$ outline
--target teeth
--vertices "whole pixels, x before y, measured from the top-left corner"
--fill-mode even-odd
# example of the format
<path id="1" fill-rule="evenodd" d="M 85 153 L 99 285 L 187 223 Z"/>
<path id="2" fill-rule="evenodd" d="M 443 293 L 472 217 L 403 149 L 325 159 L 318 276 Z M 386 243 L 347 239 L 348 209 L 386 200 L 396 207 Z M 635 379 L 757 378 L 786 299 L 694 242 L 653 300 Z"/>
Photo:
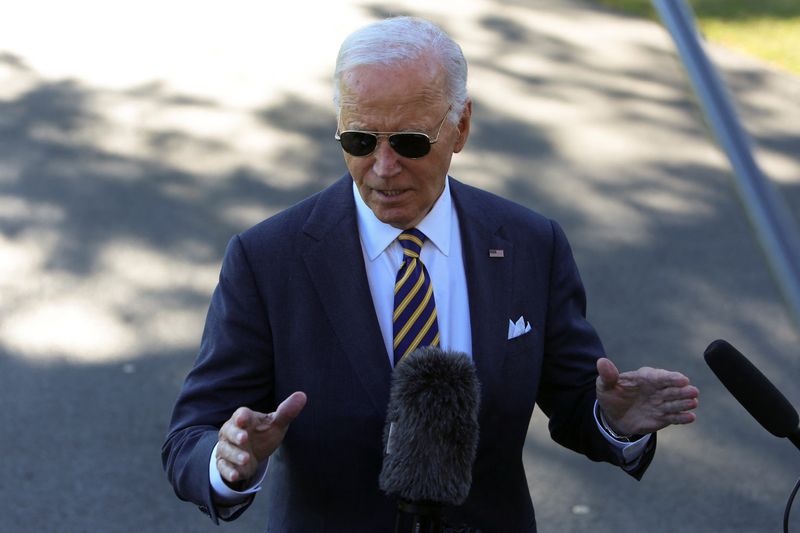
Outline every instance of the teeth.
<path id="1" fill-rule="evenodd" d="M 402 191 L 394 190 L 389 190 L 387 191 L 380 191 L 386 196 L 396 196 L 402 193 Z"/>

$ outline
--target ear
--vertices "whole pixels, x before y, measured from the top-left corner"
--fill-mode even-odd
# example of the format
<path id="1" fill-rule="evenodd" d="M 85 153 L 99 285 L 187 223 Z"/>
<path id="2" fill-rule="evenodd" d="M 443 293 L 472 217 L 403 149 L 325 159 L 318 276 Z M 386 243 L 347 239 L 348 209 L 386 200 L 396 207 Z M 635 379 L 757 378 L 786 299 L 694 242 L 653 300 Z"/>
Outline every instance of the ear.
<path id="1" fill-rule="evenodd" d="M 461 116 L 457 125 L 458 136 L 455 144 L 453 150 L 454 153 L 458 153 L 462 150 L 466 143 L 469 135 L 472 109 L 472 101 L 468 98 Z"/>

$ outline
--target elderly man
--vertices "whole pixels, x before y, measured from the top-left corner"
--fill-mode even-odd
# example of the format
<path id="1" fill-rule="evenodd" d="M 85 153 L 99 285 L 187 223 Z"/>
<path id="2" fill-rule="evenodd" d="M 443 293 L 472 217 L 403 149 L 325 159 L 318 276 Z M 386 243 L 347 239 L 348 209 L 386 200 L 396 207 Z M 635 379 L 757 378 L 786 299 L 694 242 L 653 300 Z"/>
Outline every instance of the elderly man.
<path id="1" fill-rule="evenodd" d="M 374 532 L 391 530 L 397 504 L 378 490 L 378 477 L 382 460 L 382 436 L 393 364 L 418 346 L 437 345 L 470 355 L 481 383 L 480 437 L 470 494 L 465 504 L 446 510 L 447 520 L 491 532 L 536 531 L 534 512 L 521 459 L 528 423 L 536 402 L 548 417 L 552 439 L 596 461 L 608 461 L 639 479 L 654 455 L 657 429 L 693 421 L 698 392 L 682 374 L 648 368 L 621 374 L 605 356 L 599 338 L 586 320 L 584 292 L 567 240 L 557 223 L 520 206 L 447 177 L 451 158 L 465 146 L 470 130 L 472 104 L 466 93 L 466 63 L 458 45 L 431 22 L 406 17 L 383 20 L 353 33 L 341 46 L 335 76 L 338 132 L 348 173 L 330 187 L 233 238 L 225 253 L 219 283 L 212 298 L 199 356 L 178 398 L 163 454 L 164 466 L 178 495 L 199 505 L 214 520 L 236 518 L 260 491 L 267 507 L 267 532 Z"/>

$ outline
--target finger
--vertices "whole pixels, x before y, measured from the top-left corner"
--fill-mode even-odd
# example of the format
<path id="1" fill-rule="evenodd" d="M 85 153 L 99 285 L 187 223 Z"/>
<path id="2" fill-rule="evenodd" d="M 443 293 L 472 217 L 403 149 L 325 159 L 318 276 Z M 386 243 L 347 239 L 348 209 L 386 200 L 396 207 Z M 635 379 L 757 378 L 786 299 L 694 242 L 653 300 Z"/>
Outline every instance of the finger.
<path id="1" fill-rule="evenodd" d="M 694 398 L 689 399 L 677 400 L 663 403 L 661 407 L 662 411 L 670 414 L 686 412 L 697 408 L 699 404 L 698 400 Z"/>
<path id="2" fill-rule="evenodd" d="M 657 390 L 655 393 L 660 401 L 667 402 L 698 398 L 699 394 L 699 390 L 693 386 L 688 386 L 684 387 L 669 387 Z"/>
<path id="3" fill-rule="evenodd" d="M 244 474 L 243 474 L 232 464 L 224 459 L 217 459 L 217 468 L 220 474 L 225 480 L 229 482 L 234 483 L 241 480 L 245 478 Z"/>
<path id="4" fill-rule="evenodd" d="M 677 413 L 663 416 L 663 420 L 670 424 L 681 425 L 692 423 L 696 420 L 696 415 L 692 412 L 685 412 L 681 413 Z"/>
<path id="5" fill-rule="evenodd" d="M 287 427 L 300 413 L 307 403 L 307 397 L 305 393 L 298 391 L 286 398 L 278 407 L 275 412 L 265 418 L 263 422 L 256 427 L 257 430 L 262 430 L 273 426 L 277 426 L 281 428 Z"/>
<path id="6" fill-rule="evenodd" d="M 637 370 L 625 372 L 619 375 L 619 382 L 624 386 L 649 386 L 656 389 L 675 388 L 681 388 L 689 385 L 689 379 L 681 373 L 647 367 L 643 367 Z"/>
<path id="7" fill-rule="evenodd" d="M 237 427 L 243 429 L 247 429 L 250 424 L 256 419 L 256 413 L 250 409 L 246 407 L 239 407 L 232 416 L 232 419 Z"/>
<path id="8" fill-rule="evenodd" d="M 606 358 L 600 358 L 597 362 L 598 378 L 597 385 L 600 390 L 608 390 L 614 387 L 618 380 L 620 375 L 619 371 L 612 361 Z"/>
<path id="9" fill-rule="evenodd" d="M 217 445 L 216 457 L 219 461 L 221 459 L 238 466 L 244 466 L 248 464 L 251 458 L 249 452 L 238 447 L 225 440 L 220 440 Z"/>
<path id="10" fill-rule="evenodd" d="M 220 430 L 218 436 L 220 441 L 227 441 L 237 445 L 238 446 L 242 446 L 246 444 L 248 440 L 248 434 L 246 430 L 239 427 L 236 422 L 236 416 L 235 415 L 225 423 Z"/>
<path id="11" fill-rule="evenodd" d="M 651 380 L 657 387 L 664 388 L 674 387 L 675 388 L 682 388 L 689 385 L 689 378 L 678 372 L 670 371 L 659 369 L 654 369 Z"/>
<path id="12" fill-rule="evenodd" d="M 219 472 L 222 477 L 226 480 L 230 482 L 238 481 L 239 477 L 238 472 L 233 466 L 223 459 L 218 458 L 216 461 L 216 465 Z"/>

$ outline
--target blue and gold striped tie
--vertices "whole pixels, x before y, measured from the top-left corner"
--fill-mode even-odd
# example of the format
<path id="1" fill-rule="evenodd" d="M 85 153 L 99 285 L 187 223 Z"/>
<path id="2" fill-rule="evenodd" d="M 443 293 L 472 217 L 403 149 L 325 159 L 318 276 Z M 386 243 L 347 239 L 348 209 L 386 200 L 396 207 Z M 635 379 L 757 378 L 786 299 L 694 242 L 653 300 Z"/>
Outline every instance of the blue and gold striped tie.
<path id="1" fill-rule="evenodd" d="M 398 272 L 394 292 L 393 332 L 394 336 L 394 361 L 395 365 L 406 355 L 420 346 L 432 345 L 439 346 L 439 331 L 434 297 L 431 282 L 427 271 L 420 259 L 420 252 L 423 244 L 427 237 L 420 231 L 414 228 L 400 233 L 398 240 L 403 248 L 404 260 Z"/>

